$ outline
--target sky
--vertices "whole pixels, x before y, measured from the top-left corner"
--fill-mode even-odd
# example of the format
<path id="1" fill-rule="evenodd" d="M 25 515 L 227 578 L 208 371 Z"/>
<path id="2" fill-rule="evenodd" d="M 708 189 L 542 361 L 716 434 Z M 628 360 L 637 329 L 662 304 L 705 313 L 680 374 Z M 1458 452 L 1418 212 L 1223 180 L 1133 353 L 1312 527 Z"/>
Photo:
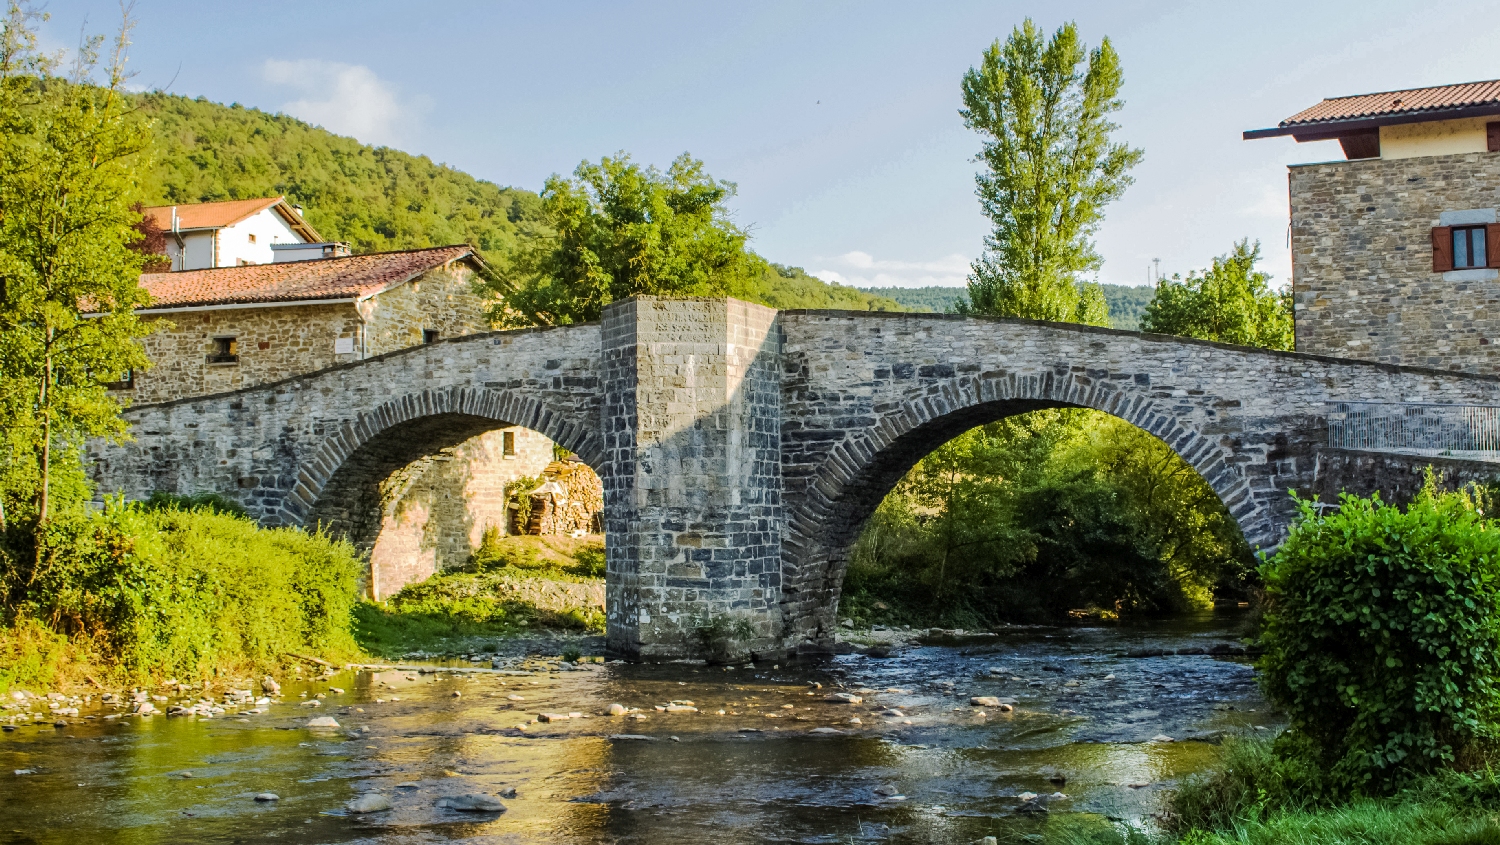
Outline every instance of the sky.
<path id="1" fill-rule="evenodd" d="M 291 114 L 340 134 L 417 153 L 502 185 L 540 189 L 546 177 L 620 151 L 663 168 L 684 151 L 704 160 L 711 175 L 738 183 L 734 220 L 752 231 L 752 248 L 772 261 L 806 268 L 823 279 L 862 286 L 962 285 L 989 228 L 973 192 L 980 138 L 960 119 L 960 77 L 1028 15 L 1048 32 L 1071 20 L 1091 47 L 1107 36 L 1120 56 L 1125 78 L 1116 138 L 1145 151 L 1131 187 L 1107 211 L 1096 242 L 1104 261 L 1097 281 L 1131 285 L 1204 267 L 1243 237 L 1261 242 L 1264 268 L 1281 284 L 1289 277 L 1286 164 L 1343 158 L 1334 141 L 1298 145 L 1289 138 L 1241 141 L 1242 130 L 1267 127 L 1325 97 L 1500 77 L 1492 46 L 1500 40 L 1500 2 L 1437 6 L 1427 2 L 1045 2 L 680 2 L 321 2 L 136 0 L 132 85 Z M 69 49 L 83 31 L 112 32 L 121 16 L 117 0 L 52 0 L 41 36 L 50 49 Z"/>

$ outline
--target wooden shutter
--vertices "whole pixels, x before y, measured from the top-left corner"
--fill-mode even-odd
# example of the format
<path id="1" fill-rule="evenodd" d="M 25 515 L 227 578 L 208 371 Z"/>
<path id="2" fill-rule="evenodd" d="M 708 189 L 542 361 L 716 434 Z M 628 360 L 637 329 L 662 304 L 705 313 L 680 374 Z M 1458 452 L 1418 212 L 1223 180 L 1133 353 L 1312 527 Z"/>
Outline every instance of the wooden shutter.
<path id="1" fill-rule="evenodd" d="M 1452 227 L 1435 227 L 1431 229 L 1433 260 L 1433 272 L 1445 272 L 1453 269 L 1452 241 L 1453 237 Z"/>
<path id="2" fill-rule="evenodd" d="M 1496 254 L 1500 247 L 1500 224 L 1489 224 L 1485 228 L 1487 267 L 1492 268 L 1500 268 L 1500 254 Z"/>
<path id="3" fill-rule="evenodd" d="M 1493 152 L 1500 152 L 1500 121 L 1495 122 L 1490 122 L 1486 123 L 1487 144 L 1488 151 Z"/>

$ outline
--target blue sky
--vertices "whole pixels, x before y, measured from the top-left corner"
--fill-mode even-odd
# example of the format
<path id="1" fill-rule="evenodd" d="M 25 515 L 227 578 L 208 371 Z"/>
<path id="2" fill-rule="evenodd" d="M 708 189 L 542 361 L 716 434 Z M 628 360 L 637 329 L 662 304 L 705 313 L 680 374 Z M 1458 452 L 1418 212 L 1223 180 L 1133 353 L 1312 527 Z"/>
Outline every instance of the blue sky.
<path id="1" fill-rule="evenodd" d="M 1289 276 L 1285 164 L 1342 157 L 1333 143 L 1298 145 L 1288 139 L 1242 142 L 1241 130 L 1269 126 L 1326 96 L 1500 77 L 1492 46 L 1500 41 L 1500 3 L 1437 4 L 1410 2 L 1001 2 L 760 2 L 746 3 L 590 2 L 193 2 L 138 0 L 131 63 L 139 86 L 290 113 L 340 133 L 418 153 L 495 182 L 538 190 L 546 176 L 620 150 L 662 167 L 683 150 L 705 160 L 711 174 L 739 183 L 735 217 L 754 231 L 753 247 L 768 258 L 853 284 L 960 284 L 987 228 L 972 191 L 978 139 L 959 119 L 959 80 L 987 46 L 1028 15 L 1049 30 L 1072 19 L 1090 45 L 1107 35 L 1121 55 L 1125 78 L 1119 137 L 1146 151 L 1125 198 L 1110 207 L 1098 236 L 1103 282 L 1144 284 L 1153 258 L 1166 274 L 1202 267 L 1242 236 L 1262 241 L 1266 268 L 1281 282 Z M 85 20 L 94 31 L 113 29 L 119 13 L 115 0 L 51 2 L 43 39 L 54 49 L 72 46 Z"/>

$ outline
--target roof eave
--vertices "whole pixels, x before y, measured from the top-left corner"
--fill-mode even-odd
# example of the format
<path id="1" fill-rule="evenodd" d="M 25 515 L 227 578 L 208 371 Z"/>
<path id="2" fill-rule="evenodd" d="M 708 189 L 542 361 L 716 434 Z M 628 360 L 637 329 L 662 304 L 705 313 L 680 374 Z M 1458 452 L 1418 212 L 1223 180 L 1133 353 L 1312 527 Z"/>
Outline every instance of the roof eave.
<path id="1" fill-rule="evenodd" d="M 1319 121 L 1280 126 L 1272 128 L 1244 131 L 1241 136 L 1245 140 L 1290 136 L 1299 142 L 1304 142 L 1333 139 L 1354 132 L 1388 126 L 1441 121 L 1500 115 L 1500 103 L 1490 103 L 1481 105 L 1439 109 L 1334 121 Z"/>

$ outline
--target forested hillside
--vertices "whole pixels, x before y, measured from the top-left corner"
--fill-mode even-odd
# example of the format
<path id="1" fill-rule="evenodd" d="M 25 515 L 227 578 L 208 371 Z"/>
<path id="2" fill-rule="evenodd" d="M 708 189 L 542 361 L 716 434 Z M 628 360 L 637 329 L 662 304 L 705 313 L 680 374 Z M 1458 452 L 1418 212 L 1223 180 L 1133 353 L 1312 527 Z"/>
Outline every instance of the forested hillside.
<path id="1" fill-rule="evenodd" d="M 863 288 L 864 292 L 888 298 L 898 303 L 906 310 L 945 313 L 955 311 L 954 304 L 966 295 L 966 288 L 929 286 L 916 288 Z M 1155 289 L 1147 286 L 1131 286 L 1111 284 L 1100 284 L 1107 304 L 1112 327 L 1120 329 L 1137 330 L 1146 305 L 1150 302 Z"/>
<path id="2" fill-rule="evenodd" d="M 522 241 L 541 232 L 540 197 L 531 190 L 496 185 L 427 158 L 384 147 L 368 146 L 286 115 L 161 93 L 146 93 L 138 96 L 142 112 L 153 121 L 153 167 L 144 183 L 142 201 L 148 204 L 186 203 L 282 195 L 303 206 L 306 219 L 327 239 L 349 242 L 357 253 L 467 242 L 476 246 L 493 263 L 499 263 Z M 797 268 L 772 264 L 760 289 L 744 295 L 777 308 L 828 308 L 866 310 L 904 310 L 889 298 L 825 283 Z M 558 171 L 569 170 L 574 162 L 558 161 Z"/>
<path id="3" fill-rule="evenodd" d="M 305 207 L 305 217 L 326 238 L 349 242 L 358 253 L 468 242 L 487 254 L 508 253 L 535 218 L 540 199 L 533 191 L 497 186 L 426 158 L 383 147 L 365 145 L 288 116 L 161 93 L 140 94 L 141 110 L 153 120 L 154 166 L 144 186 L 146 204 L 189 203 L 284 194 Z"/>

